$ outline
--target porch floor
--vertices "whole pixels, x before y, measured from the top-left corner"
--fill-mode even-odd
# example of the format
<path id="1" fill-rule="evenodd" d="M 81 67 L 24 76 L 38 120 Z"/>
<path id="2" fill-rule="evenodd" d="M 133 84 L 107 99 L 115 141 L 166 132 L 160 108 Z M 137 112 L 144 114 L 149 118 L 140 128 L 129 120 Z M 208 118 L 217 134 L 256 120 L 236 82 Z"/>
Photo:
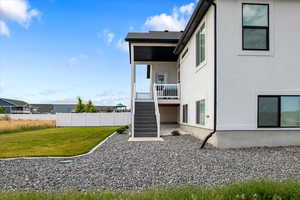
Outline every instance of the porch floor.
<path id="1" fill-rule="evenodd" d="M 186 135 L 188 133 L 186 132 L 181 129 L 179 124 L 161 124 L 160 128 L 160 132 L 161 136 L 170 136 L 172 131 L 175 130 L 179 130 L 182 135 Z"/>

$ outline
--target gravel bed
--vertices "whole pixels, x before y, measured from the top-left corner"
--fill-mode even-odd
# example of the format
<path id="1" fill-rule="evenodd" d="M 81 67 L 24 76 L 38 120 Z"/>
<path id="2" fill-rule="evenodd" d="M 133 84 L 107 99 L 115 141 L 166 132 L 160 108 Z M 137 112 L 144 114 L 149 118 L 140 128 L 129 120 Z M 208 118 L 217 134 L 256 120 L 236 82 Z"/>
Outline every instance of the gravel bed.
<path id="1" fill-rule="evenodd" d="M 20 160 L 0 161 L 0 190 L 6 191 L 19 190 L 40 190 L 53 191 L 69 189 L 83 190 L 96 189 L 121 190 L 137 190 L 161 186 L 186 185 L 200 185 L 207 186 L 219 184 L 230 183 L 243 180 L 262 178 L 272 178 L 282 180 L 292 178 L 300 178 L 300 147 L 259 148 L 241 149 L 232 149 L 226 150 L 216 149 L 210 146 L 204 150 L 200 150 L 201 141 L 191 136 L 182 136 L 176 137 L 172 136 L 164 137 L 165 142 L 128 142 L 128 135 L 116 135 L 112 137 L 92 154 L 87 156 L 71 159 L 58 159 Z"/>

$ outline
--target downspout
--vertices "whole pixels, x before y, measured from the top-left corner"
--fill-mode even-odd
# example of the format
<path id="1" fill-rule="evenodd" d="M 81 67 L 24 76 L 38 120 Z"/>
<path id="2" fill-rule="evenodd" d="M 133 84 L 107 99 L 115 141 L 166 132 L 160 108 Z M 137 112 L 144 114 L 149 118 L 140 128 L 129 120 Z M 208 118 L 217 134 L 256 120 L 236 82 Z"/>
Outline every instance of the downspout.
<path id="1" fill-rule="evenodd" d="M 213 2 L 213 0 L 208 0 L 209 3 L 214 6 L 214 127 L 213 132 L 212 132 L 206 137 L 201 146 L 201 148 L 202 150 L 205 146 L 208 140 L 216 133 L 217 125 L 217 7 L 216 3 Z"/>

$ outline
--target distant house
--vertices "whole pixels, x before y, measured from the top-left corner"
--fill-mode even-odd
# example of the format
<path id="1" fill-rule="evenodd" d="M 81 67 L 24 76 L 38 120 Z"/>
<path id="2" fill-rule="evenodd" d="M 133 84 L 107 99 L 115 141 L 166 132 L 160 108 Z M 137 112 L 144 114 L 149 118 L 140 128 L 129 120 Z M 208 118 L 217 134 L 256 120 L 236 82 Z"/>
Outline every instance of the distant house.
<path id="1" fill-rule="evenodd" d="M 76 104 L 67 104 L 61 103 L 63 104 L 53 104 L 53 113 L 74 113 L 76 108 Z"/>
<path id="2" fill-rule="evenodd" d="M 31 109 L 32 113 L 37 114 L 44 114 L 55 113 L 53 112 L 54 106 L 52 104 L 30 104 Z"/>
<path id="3" fill-rule="evenodd" d="M 10 114 L 30 114 L 31 112 L 30 106 L 27 102 L 19 100 L 10 99 L 0 98 L 0 106 L 5 108 L 5 113 Z"/>

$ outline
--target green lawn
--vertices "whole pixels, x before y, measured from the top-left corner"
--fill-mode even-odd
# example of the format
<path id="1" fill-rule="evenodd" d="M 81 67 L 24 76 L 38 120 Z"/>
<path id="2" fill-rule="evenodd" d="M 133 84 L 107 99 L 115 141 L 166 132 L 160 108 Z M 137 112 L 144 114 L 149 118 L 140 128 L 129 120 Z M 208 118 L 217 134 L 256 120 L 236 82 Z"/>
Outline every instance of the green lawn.
<path id="1" fill-rule="evenodd" d="M 273 181 L 251 181 L 249 182 L 206 189 L 199 187 L 183 187 L 155 189 L 141 192 L 107 192 L 103 191 L 93 192 L 77 192 L 55 193 L 20 192 L 0 193 L 0 199 L 3 200 L 61 200 L 119 200 L 165 200 L 295 200 L 300 199 L 300 186 L 299 182 L 292 181 L 281 183 Z"/>
<path id="2" fill-rule="evenodd" d="M 88 152 L 99 143 L 109 136 L 119 128 L 117 127 L 79 127 L 73 128 L 52 128 L 40 130 L 22 132 L 16 133 L 12 133 L 0 135 L 0 158 L 30 157 L 58 156 L 71 156 L 83 154 Z"/>

